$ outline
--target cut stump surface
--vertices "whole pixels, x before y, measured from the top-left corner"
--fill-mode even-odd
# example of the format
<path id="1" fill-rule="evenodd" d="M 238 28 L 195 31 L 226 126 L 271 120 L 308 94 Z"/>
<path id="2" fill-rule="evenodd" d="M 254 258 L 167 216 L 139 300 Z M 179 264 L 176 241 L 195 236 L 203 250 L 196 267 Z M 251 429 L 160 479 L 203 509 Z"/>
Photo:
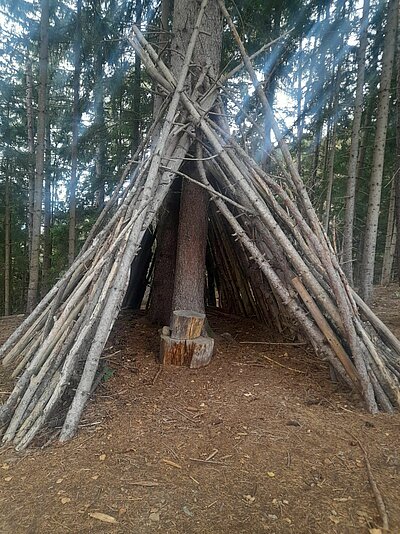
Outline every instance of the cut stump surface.
<path id="1" fill-rule="evenodd" d="M 171 329 L 171 337 L 178 340 L 195 339 L 201 336 L 201 335 L 205 320 L 205 314 L 204 314 L 189 310 L 175 310 L 173 313 Z"/>

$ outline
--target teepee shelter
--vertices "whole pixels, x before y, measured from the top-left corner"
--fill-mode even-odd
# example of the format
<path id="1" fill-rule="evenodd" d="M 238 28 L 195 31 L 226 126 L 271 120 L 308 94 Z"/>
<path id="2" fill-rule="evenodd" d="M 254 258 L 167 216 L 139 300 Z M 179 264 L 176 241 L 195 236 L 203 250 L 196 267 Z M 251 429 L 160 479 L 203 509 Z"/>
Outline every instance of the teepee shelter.
<path id="1" fill-rule="evenodd" d="M 288 324 L 306 338 L 320 356 L 328 361 L 335 375 L 359 393 L 371 414 L 380 410 L 391 412 L 400 406 L 400 343 L 350 287 L 312 206 L 304 185 L 294 164 L 249 57 L 222 0 L 189 3 L 196 6 L 194 29 L 189 35 L 178 67 L 168 67 L 135 25 L 129 40 L 165 98 L 146 140 L 137 152 L 134 172 L 129 166 L 100 216 L 75 262 L 3 346 L 0 350 L 3 365 L 10 368 L 17 379 L 13 390 L 0 410 L 0 421 L 3 443 L 12 442 L 19 451 L 27 447 L 61 404 L 68 406 L 59 440 L 65 441 L 74 435 L 84 408 L 98 376 L 100 356 L 123 303 L 130 278 L 131 265 L 141 260 L 147 229 L 162 217 L 165 201 L 177 178 L 205 193 L 209 205 L 211 257 L 223 281 L 219 284 L 221 298 L 239 300 L 244 310 L 255 310 L 259 317 L 279 325 Z M 224 18 L 237 42 L 243 60 L 236 70 L 245 68 L 279 144 L 281 176 L 272 176 L 263 170 L 229 131 L 223 103 L 230 98 L 223 85 L 232 73 L 224 76 L 214 72 L 212 63 L 198 60 L 210 34 L 201 28 L 211 9 L 214 17 Z M 162 331 L 163 359 L 197 366 L 207 363 L 212 354 L 212 341 L 208 341 L 202 310 L 174 305 L 173 322 Z M 189 5 L 184 1 L 176 0 L 175 4 Z"/>

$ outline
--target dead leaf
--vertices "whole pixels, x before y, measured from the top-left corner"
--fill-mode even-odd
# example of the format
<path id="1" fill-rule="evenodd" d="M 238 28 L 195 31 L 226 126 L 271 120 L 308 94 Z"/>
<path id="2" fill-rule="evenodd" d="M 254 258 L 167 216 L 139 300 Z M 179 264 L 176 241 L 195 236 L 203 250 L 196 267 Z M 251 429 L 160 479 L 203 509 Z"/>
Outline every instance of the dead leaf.
<path id="1" fill-rule="evenodd" d="M 383 534 L 382 530 L 379 528 L 373 528 L 369 529 L 369 534 Z"/>
<path id="2" fill-rule="evenodd" d="M 61 498 L 61 502 L 62 504 L 66 504 L 72 501 L 71 500 L 71 499 L 67 497 L 63 497 Z"/>
<path id="3" fill-rule="evenodd" d="M 8 470 L 10 467 L 10 465 L 6 463 L 5 463 L 1 465 L 1 468 L 5 470 Z"/>
<path id="4" fill-rule="evenodd" d="M 170 466 L 174 467 L 178 469 L 182 469 L 182 466 L 172 461 L 167 459 L 163 459 L 162 461 L 166 464 Z"/>
<path id="5" fill-rule="evenodd" d="M 94 512 L 87 514 L 91 517 L 100 521 L 108 523 L 115 524 L 117 523 L 117 520 L 113 517 L 107 514 L 106 514 L 99 512 Z"/>
<path id="6" fill-rule="evenodd" d="M 93 480 L 97 480 L 99 477 L 99 475 L 97 474 L 91 477 Z"/>
<path id="7" fill-rule="evenodd" d="M 251 495 L 245 495 L 243 496 L 245 501 L 249 504 L 251 504 L 255 501 L 255 497 Z"/>
<path id="8" fill-rule="evenodd" d="M 332 515 L 330 515 L 329 518 L 334 524 L 338 524 L 340 521 L 336 516 Z"/>
<path id="9" fill-rule="evenodd" d="M 5 477 L 4 480 L 7 481 L 7 482 L 12 480 L 12 476 L 7 476 L 9 477 Z"/>
<path id="10" fill-rule="evenodd" d="M 63 482 L 63 478 L 60 478 L 56 480 L 56 484 L 61 484 Z"/>
<path id="11" fill-rule="evenodd" d="M 102 454 L 99 456 L 99 460 L 101 461 L 104 461 L 106 458 L 106 454 Z"/>

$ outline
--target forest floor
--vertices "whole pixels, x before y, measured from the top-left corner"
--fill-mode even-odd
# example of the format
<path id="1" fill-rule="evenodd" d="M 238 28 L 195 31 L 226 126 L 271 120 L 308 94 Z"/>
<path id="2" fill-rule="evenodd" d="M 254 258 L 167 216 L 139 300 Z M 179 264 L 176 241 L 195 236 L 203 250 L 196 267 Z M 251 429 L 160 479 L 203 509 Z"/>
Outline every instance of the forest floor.
<path id="1" fill-rule="evenodd" d="M 368 478 L 364 454 L 357 440 L 365 447 L 375 480 L 384 498 L 392 533 L 400 533 L 400 414 L 371 416 L 365 411 L 356 397 L 331 382 L 327 367 L 305 346 L 249 344 L 256 341 L 279 342 L 277 334 L 251 321 L 214 313 L 209 317 L 216 336 L 216 354 L 211 364 L 205 369 L 161 368 L 157 362 L 159 337 L 156 329 L 142 316 L 123 313 L 113 331 L 105 354 L 109 355 L 106 377 L 87 408 L 77 437 L 63 446 L 46 443 L 56 430 L 50 430 L 29 450 L 18 454 L 12 448 L 0 449 L 0 534 L 93 533 L 245 533 L 371 533 L 378 534 L 381 522 Z M 396 287 L 377 289 L 375 310 L 400 337 L 400 290 Z M 0 343 L 6 338 L 21 318 L 0 320 Z M 0 378 L 0 400 L 5 399 L 10 383 L 3 374 Z"/>

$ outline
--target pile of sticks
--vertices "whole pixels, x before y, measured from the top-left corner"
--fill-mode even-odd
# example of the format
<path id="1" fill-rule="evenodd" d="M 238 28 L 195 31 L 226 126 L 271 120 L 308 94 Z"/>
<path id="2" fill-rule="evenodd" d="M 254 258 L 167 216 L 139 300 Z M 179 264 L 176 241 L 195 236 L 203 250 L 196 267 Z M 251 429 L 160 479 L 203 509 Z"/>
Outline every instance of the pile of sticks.
<path id="1" fill-rule="evenodd" d="M 71 438 L 75 433 L 84 407 L 92 390 L 101 354 L 124 299 L 132 261 L 138 252 L 146 229 L 152 224 L 175 177 L 193 180 L 180 171 L 184 158 L 194 153 L 200 176 L 199 186 L 207 190 L 214 205 L 210 211 L 214 235 L 228 227 L 234 244 L 230 249 L 244 273 L 249 269 L 249 261 L 258 267 L 262 282 L 248 290 L 252 307 L 258 300 L 260 310 L 293 319 L 298 328 L 321 356 L 328 360 L 337 375 L 359 393 L 371 414 L 381 410 L 391 412 L 400 405 L 400 343 L 349 286 L 313 208 L 303 183 L 293 162 L 251 63 L 222 0 L 218 2 L 236 40 L 246 69 L 278 141 L 284 164 L 279 178 L 267 174 L 230 134 L 221 99 L 224 78 L 210 79 L 205 94 L 199 94 L 200 83 L 190 95 L 185 91 L 185 82 L 190 70 L 191 58 L 207 0 L 203 0 L 181 73 L 177 81 L 136 25 L 128 38 L 161 91 L 166 95 L 166 104 L 137 154 L 140 160 L 127 185 L 125 181 L 132 169 L 127 168 L 115 192 L 102 213 L 77 259 L 33 312 L 0 349 L 0 356 L 5 366 L 13 367 L 13 375 L 18 377 L 14 389 L 0 411 L 0 424 L 4 443 L 12 442 L 20 450 L 28 446 L 61 401 L 65 392 L 75 389 L 60 435 L 61 442 Z M 152 132 L 161 118 L 163 123 L 160 135 L 152 140 Z M 268 305 L 265 287 L 272 296 Z"/>

